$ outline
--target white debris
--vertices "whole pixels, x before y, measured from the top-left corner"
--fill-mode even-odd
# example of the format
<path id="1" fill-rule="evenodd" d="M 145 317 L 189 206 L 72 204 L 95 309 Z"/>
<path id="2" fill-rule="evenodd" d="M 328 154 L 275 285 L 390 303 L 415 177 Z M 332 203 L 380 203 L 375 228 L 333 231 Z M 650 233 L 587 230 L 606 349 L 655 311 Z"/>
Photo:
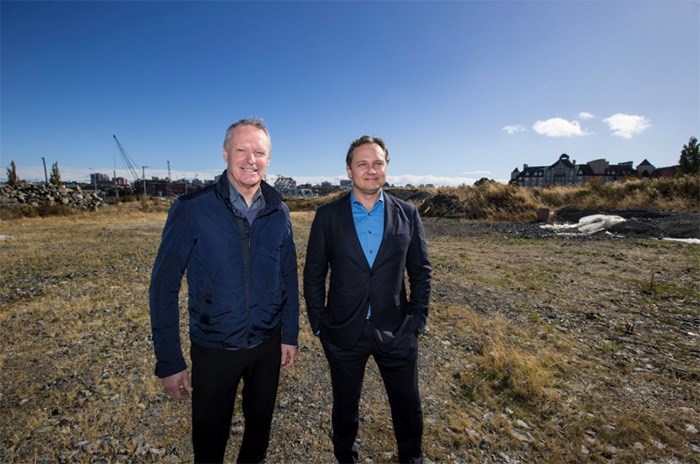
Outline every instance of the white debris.
<path id="1" fill-rule="evenodd" d="M 691 244 L 700 244 L 700 239 L 694 238 L 663 238 L 662 240 L 670 241 L 674 241 L 686 243 Z"/>
<path id="2" fill-rule="evenodd" d="M 625 219 L 616 215 L 595 214 L 583 217 L 575 224 L 546 224 L 541 226 L 542 228 L 555 230 L 556 231 L 575 229 L 581 234 L 590 235 L 607 229 L 619 223 L 627 221 Z"/>

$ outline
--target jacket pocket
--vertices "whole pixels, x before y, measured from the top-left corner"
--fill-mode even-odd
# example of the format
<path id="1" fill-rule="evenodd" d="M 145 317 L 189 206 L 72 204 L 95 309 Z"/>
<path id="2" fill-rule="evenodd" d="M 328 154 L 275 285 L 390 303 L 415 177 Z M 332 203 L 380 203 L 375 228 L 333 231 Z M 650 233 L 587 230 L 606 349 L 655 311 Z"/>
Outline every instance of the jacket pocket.
<path id="1" fill-rule="evenodd" d="M 199 315 L 198 320 L 200 324 L 207 325 L 211 325 L 211 319 L 213 308 L 213 285 L 211 279 L 207 279 L 201 299 L 196 309 L 198 310 Z"/>

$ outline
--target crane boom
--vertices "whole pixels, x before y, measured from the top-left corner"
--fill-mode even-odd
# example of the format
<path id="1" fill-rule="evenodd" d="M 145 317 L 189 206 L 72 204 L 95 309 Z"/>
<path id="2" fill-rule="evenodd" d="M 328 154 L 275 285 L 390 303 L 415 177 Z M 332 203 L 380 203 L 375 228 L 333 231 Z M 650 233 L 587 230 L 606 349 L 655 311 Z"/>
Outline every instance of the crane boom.
<path id="1" fill-rule="evenodd" d="M 133 178 L 134 182 L 138 181 L 139 177 L 135 167 L 135 163 L 123 147 L 115 135 L 112 135 L 116 143 L 117 147 L 121 154 L 123 159 Z"/>

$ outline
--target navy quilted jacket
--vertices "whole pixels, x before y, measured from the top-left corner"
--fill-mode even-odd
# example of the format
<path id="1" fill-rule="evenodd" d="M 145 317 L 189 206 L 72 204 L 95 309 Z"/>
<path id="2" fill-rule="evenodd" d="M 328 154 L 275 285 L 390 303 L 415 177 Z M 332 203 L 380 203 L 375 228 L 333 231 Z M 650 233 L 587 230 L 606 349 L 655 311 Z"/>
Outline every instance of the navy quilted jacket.
<path id="1" fill-rule="evenodd" d="M 263 181 L 261 187 L 266 205 L 257 215 L 251 225 L 233 208 L 229 196 L 228 180 L 225 171 L 217 183 L 177 199 L 171 209 L 163 231 L 161 242 L 153 268 L 149 293 L 152 334 L 157 362 L 156 375 L 165 377 L 184 370 L 186 366 L 181 347 L 178 296 L 185 271 L 187 278 L 190 341 L 201 346 L 220 348 L 246 348 L 256 345 L 281 331 L 282 344 L 297 345 L 299 304 L 297 262 L 289 211 L 278 192 Z"/>

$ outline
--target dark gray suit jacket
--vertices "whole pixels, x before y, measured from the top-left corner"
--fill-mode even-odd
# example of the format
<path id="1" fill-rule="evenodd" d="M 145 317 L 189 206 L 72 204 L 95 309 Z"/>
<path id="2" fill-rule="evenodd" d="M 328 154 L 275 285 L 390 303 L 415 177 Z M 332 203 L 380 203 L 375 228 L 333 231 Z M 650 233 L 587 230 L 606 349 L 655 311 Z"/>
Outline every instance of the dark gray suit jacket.
<path id="1" fill-rule="evenodd" d="M 429 262 L 424 230 L 416 207 L 384 192 L 384 231 L 381 244 L 372 267 L 367 262 L 354 226 L 349 193 L 317 210 L 310 232 L 304 271 L 304 292 L 309 320 L 314 334 L 319 331 L 323 339 L 344 349 L 350 349 L 355 346 L 366 322 L 367 310 L 371 304 L 374 334 L 382 350 L 389 351 L 399 337 L 407 333 L 421 333 L 424 329 L 428 312 L 432 269 Z M 407 297 L 405 280 L 407 274 L 410 293 L 410 301 Z M 326 292 L 326 278 L 330 270 L 330 284 Z"/>

